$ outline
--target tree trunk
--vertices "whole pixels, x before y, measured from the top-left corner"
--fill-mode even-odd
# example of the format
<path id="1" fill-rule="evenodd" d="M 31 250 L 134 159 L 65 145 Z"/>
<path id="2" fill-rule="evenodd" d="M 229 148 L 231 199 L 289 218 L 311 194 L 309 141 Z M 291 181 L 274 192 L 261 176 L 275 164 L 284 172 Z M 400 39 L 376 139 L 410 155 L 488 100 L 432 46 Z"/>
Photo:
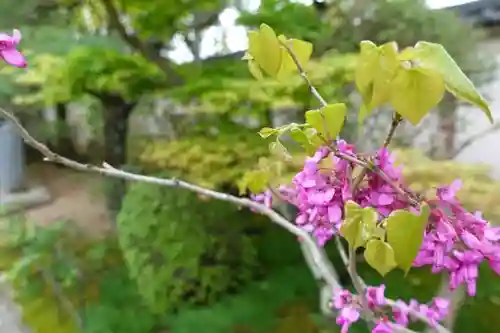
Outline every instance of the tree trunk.
<path id="1" fill-rule="evenodd" d="M 455 99 L 449 94 L 446 94 L 437 112 L 438 120 L 437 137 L 435 150 L 433 158 L 443 160 L 452 158 L 455 152 L 456 126 L 456 114 L 457 104 Z"/>
<path id="2" fill-rule="evenodd" d="M 114 95 L 101 96 L 101 100 L 104 107 L 104 161 L 116 168 L 124 168 L 127 162 L 127 140 L 129 128 L 128 123 L 129 117 L 136 103 L 130 103 L 125 101 L 122 97 Z M 108 179 L 106 193 L 108 210 L 109 210 L 113 218 L 117 215 L 121 207 L 122 200 L 126 192 L 126 184 L 124 180 L 118 179 Z"/>

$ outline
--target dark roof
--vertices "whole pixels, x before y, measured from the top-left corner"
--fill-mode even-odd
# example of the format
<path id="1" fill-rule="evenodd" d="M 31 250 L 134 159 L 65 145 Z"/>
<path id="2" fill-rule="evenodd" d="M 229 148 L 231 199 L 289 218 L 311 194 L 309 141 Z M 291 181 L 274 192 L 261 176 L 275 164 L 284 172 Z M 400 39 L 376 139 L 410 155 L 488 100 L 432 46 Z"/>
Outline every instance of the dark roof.
<path id="1" fill-rule="evenodd" d="M 451 10 L 456 12 L 460 16 L 466 19 L 472 20 L 476 24 L 484 26 L 500 25 L 500 0 L 477 0 L 471 2 L 446 8 L 446 10 Z"/>

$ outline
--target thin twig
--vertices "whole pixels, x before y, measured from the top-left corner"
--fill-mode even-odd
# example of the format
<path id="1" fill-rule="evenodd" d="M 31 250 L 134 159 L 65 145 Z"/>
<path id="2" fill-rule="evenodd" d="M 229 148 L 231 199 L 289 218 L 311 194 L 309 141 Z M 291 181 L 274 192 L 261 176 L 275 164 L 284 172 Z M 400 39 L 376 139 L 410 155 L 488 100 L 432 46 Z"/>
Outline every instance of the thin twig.
<path id="1" fill-rule="evenodd" d="M 327 106 L 328 104 L 325 99 L 321 96 L 315 87 L 310 80 L 308 76 L 298 58 L 294 51 L 285 43 L 281 41 L 280 40 L 281 45 L 285 48 L 290 55 L 294 63 L 295 64 L 300 75 L 304 80 L 307 84 L 309 88 L 311 93 L 318 101 L 322 107 Z"/>
<path id="2" fill-rule="evenodd" d="M 387 136 L 385 140 L 384 139 L 383 147 L 386 148 L 388 147 L 393 137 L 398 126 L 402 121 L 403 120 L 401 116 L 398 113 L 394 112 L 393 118 L 392 120 L 390 129 Z"/>
<path id="3" fill-rule="evenodd" d="M 369 311 L 368 302 L 366 296 L 366 285 L 359 276 L 357 272 L 356 253 L 355 249 L 351 246 L 349 247 L 348 264 L 348 271 L 352 279 L 353 285 L 361 300 L 362 306 L 364 311 L 368 313 Z"/>
<path id="4" fill-rule="evenodd" d="M 393 137 L 396 130 L 397 126 L 401 123 L 402 119 L 400 115 L 396 113 L 394 113 L 393 119 L 387 136 L 383 143 L 383 147 L 386 148 L 390 143 Z M 354 180 L 352 188 L 353 193 L 356 191 L 367 174 L 370 169 L 370 165 L 366 165 L 361 171 L 357 178 Z M 383 179 L 394 187 L 398 192 L 398 193 L 403 195 L 403 197 L 409 197 L 410 201 L 412 198 L 404 191 L 398 186 L 393 184 L 392 180 L 384 174 L 383 176 L 381 172 L 379 173 Z"/>

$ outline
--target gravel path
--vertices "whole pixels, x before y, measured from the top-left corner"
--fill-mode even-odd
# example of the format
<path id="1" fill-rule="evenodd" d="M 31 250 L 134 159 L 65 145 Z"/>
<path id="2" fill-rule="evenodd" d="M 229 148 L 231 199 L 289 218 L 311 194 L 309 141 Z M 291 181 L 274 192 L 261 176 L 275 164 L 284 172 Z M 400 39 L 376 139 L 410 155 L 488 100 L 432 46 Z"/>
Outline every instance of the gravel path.
<path id="1" fill-rule="evenodd" d="M 29 329 L 22 324 L 21 316 L 17 306 L 12 300 L 10 287 L 6 283 L 0 275 L 0 333 L 30 333 Z"/>

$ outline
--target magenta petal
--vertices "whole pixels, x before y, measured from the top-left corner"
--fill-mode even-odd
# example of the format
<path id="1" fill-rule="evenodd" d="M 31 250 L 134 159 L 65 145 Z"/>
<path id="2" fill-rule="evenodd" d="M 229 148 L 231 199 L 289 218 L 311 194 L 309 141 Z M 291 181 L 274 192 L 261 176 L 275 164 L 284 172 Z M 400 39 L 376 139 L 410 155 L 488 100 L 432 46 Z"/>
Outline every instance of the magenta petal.
<path id="1" fill-rule="evenodd" d="M 12 41 L 12 37 L 7 34 L 3 33 L 0 33 L 0 41 L 5 42 L 10 42 Z"/>
<path id="2" fill-rule="evenodd" d="M 394 199 L 392 195 L 382 194 L 381 193 L 378 197 L 378 201 L 377 199 L 379 205 L 385 205 L 383 206 L 389 205 L 393 203 Z"/>
<path id="3" fill-rule="evenodd" d="M 334 223 L 340 221 L 342 216 L 342 211 L 340 207 L 336 205 L 333 205 L 328 207 L 328 216 L 329 222 Z"/>
<path id="4" fill-rule="evenodd" d="M 456 193 L 457 192 L 458 192 L 462 186 L 463 184 L 461 180 L 459 179 L 455 179 L 450 185 L 449 189 L 453 194 L 454 197 Z"/>
<path id="5" fill-rule="evenodd" d="M 26 63 L 25 57 L 17 50 L 13 48 L 11 48 L 0 51 L 0 55 L 4 60 L 6 62 L 11 65 L 18 67 L 24 68 L 27 64 Z"/>

